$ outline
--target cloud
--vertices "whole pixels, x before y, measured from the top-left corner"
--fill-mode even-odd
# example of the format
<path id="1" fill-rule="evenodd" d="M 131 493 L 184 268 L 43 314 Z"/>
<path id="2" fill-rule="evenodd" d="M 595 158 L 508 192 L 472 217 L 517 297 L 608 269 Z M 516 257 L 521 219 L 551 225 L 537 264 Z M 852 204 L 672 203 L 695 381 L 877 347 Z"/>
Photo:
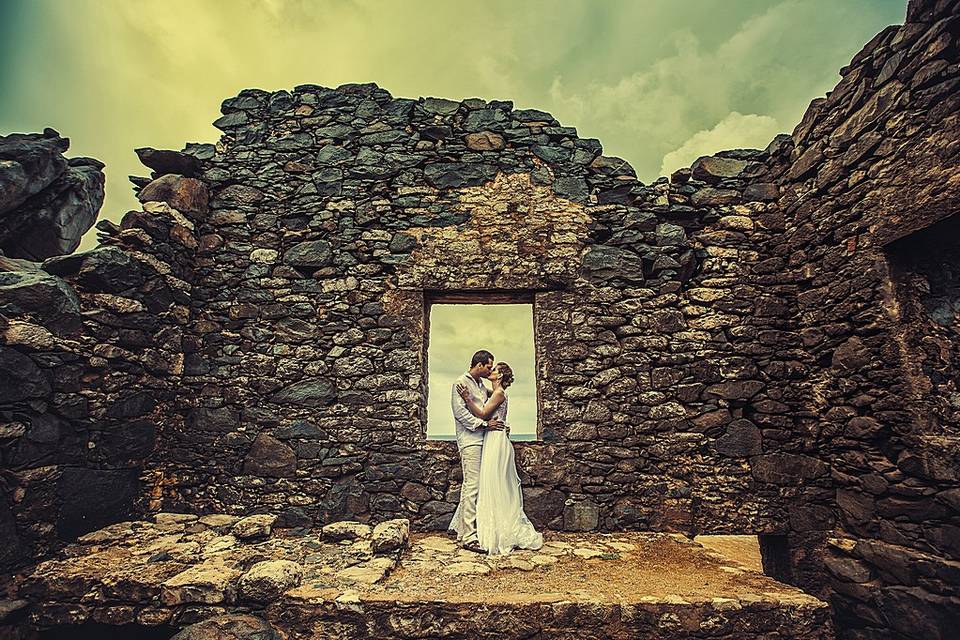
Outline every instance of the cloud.
<path id="1" fill-rule="evenodd" d="M 744 115 L 733 111 L 711 129 L 705 129 L 697 132 L 676 149 L 665 155 L 660 168 L 660 175 L 669 175 L 678 168 L 690 166 L 698 157 L 714 154 L 719 151 L 738 148 L 764 148 L 781 129 L 776 120 L 769 116 L 753 114 Z"/>
<path id="2" fill-rule="evenodd" d="M 649 181 L 656 178 L 666 155 L 679 149 L 698 132 L 714 128 L 730 114 L 762 114 L 789 130 L 797 123 L 810 100 L 831 88 L 839 78 L 837 71 L 889 18 L 886 4 L 855 6 L 847 3 L 789 0 L 772 4 L 751 15 L 742 15 L 735 28 L 723 38 L 713 38 L 710 29 L 693 25 L 666 31 L 658 37 L 669 44 L 669 50 L 653 60 L 639 60 L 616 78 L 575 83 L 558 73 L 550 88 L 550 99 L 562 120 L 580 125 L 580 130 L 604 142 L 606 154 L 621 156 L 631 162 L 642 180 Z M 732 147 L 743 147 L 748 143 L 731 137 Z M 743 129 L 745 133 L 756 134 L 757 129 Z M 733 3 L 724 4 L 732 12 Z"/>
<path id="3" fill-rule="evenodd" d="M 609 154 L 626 157 L 646 182 L 657 176 L 666 155 L 676 151 L 700 131 L 712 129 L 732 113 L 765 115 L 791 130 L 810 100 L 835 84 L 838 69 L 883 25 L 902 20 L 903 0 L 776 0 L 691 0 L 687 3 L 571 0 L 560 5 L 550 0 L 468 2 L 447 0 L 397 2 L 378 0 L 139 0 L 0 0 L 0 49 L 8 54 L 0 57 L 0 132 L 38 130 L 51 125 L 73 140 L 72 155 L 91 155 L 107 163 L 107 199 L 101 217 L 116 221 L 135 204 L 126 175 L 146 173 L 132 151 L 138 146 L 180 149 L 186 141 L 214 142 L 220 133 L 211 127 L 221 101 L 248 86 L 274 90 L 311 82 L 334 87 L 342 83 L 374 81 L 397 96 L 477 97 L 513 100 L 517 106 L 547 110 L 585 136 L 600 138 Z M 84 239 L 81 250 L 94 246 L 93 230 Z"/>

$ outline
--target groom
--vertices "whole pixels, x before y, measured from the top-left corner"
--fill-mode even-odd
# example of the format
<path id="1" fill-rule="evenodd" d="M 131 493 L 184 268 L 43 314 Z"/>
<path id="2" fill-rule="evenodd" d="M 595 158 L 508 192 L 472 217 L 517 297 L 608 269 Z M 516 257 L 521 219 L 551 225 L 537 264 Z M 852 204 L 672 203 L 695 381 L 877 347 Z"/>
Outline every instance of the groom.
<path id="1" fill-rule="evenodd" d="M 488 393 L 481 379 L 490 377 L 494 364 L 494 356 L 486 350 L 479 350 L 472 356 L 470 370 L 458 378 L 452 385 L 451 400 L 455 424 L 457 444 L 461 460 L 463 476 L 460 499 L 460 506 L 466 530 L 462 538 L 463 548 L 479 553 L 484 553 L 477 540 L 476 525 L 477 502 L 482 444 L 485 430 L 499 430 L 504 428 L 504 423 L 496 418 L 486 421 L 473 415 L 458 392 L 457 385 L 465 386 L 476 403 L 482 407 L 486 402 Z"/>

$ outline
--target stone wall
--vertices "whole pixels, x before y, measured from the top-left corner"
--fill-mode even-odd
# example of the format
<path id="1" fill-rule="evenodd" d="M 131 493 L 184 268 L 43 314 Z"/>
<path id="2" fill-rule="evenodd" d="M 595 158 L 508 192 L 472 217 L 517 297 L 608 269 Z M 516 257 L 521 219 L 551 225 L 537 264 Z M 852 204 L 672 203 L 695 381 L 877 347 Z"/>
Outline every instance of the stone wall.
<path id="1" fill-rule="evenodd" d="M 40 263 L 0 257 L 0 458 L 2 465 L 0 504 L 0 568 L 8 569 L 45 555 L 59 542 L 131 516 L 144 493 L 141 477 L 144 460 L 153 453 L 158 432 L 175 425 L 177 417 L 169 417 L 178 401 L 190 307 L 192 249 L 196 247 L 189 220 L 165 203 L 153 201 L 125 215 L 119 227 L 101 221 L 102 245 L 88 252 L 51 257 Z M 205 189 L 199 181 L 193 181 L 197 211 L 205 208 Z M 191 205 L 163 196 L 192 215 Z"/>
<path id="2" fill-rule="evenodd" d="M 791 508 L 793 579 L 832 599 L 844 638 L 945 638 L 954 635 L 960 609 L 960 579 L 955 571 L 960 554 L 960 466 L 957 412 L 956 217 L 960 210 L 960 115 L 960 80 L 957 45 L 960 26 L 956 2 L 911 2 L 905 25 L 881 31 L 842 71 L 842 80 L 826 98 L 814 100 L 792 137 L 796 146 L 780 170 L 781 200 L 787 228 L 770 250 L 785 266 L 784 274 L 798 289 L 790 326 L 804 356 L 798 357 L 803 375 L 791 384 L 792 431 L 802 435 L 806 453 L 830 471 L 828 490 L 808 491 Z"/>
<path id="3" fill-rule="evenodd" d="M 310 85 L 272 93 L 247 89 L 226 102 L 217 125 L 225 132 L 217 146 L 188 146 L 211 193 L 210 214 L 198 222 L 191 327 L 198 344 L 187 354 L 182 396 L 196 399 L 183 428 L 168 429 L 151 466 L 151 493 L 168 509 L 282 512 L 287 522 L 406 517 L 418 528 L 444 528 L 456 505 L 459 467 L 454 444 L 425 441 L 427 305 L 439 296 L 520 296 L 534 301 L 541 441 L 517 445 L 529 509 L 538 525 L 571 530 L 636 528 L 687 531 L 785 532 L 786 505 L 799 490 L 779 481 L 785 441 L 783 387 L 794 374 L 789 359 L 774 351 L 788 310 L 774 267 L 757 247 L 782 228 L 775 185 L 765 180 L 767 151 L 737 151 L 699 160 L 692 169 L 645 187 L 623 160 L 603 156 L 598 141 L 581 139 L 546 113 L 483 100 L 397 99 L 374 85 L 347 85 L 334 90 Z M 803 459 L 809 479 L 827 478 L 819 461 Z"/>

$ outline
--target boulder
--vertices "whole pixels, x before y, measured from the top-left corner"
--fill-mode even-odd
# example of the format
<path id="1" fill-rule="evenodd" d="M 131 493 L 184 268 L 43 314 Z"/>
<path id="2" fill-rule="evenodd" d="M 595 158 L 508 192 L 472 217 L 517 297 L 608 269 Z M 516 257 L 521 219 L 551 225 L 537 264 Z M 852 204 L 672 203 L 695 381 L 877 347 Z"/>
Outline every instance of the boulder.
<path id="1" fill-rule="evenodd" d="M 576 501 L 566 505 L 563 514 L 564 531 L 591 531 L 597 528 L 599 521 L 599 507 L 592 501 L 587 500 L 585 501 Z"/>
<path id="2" fill-rule="evenodd" d="M 687 244 L 687 238 L 685 229 L 678 225 L 667 223 L 661 223 L 656 226 L 656 243 L 661 246 L 670 245 L 683 245 Z"/>
<path id="3" fill-rule="evenodd" d="M 740 192 L 730 189 L 721 189 L 710 187 L 704 187 L 695 192 L 691 196 L 691 203 L 696 206 L 713 206 L 735 204 L 739 203 L 741 200 Z"/>
<path id="4" fill-rule="evenodd" d="M 299 267 L 306 267 L 317 268 L 327 266 L 332 261 L 332 252 L 330 243 L 323 240 L 303 242 L 296 244 L 285 251 L 283 257 L 283 263 L 290 266 Z"/>
<path id="5" fill-rule="evenodd" d="M 413 250 L 417 245 L 418 241 L 416 237 L 405 233 L 395 233 L 392 237 L 388 247 L 392 253 L 407 253 Z"/>
<path id="6" fill-rule="evenodd" d="M 632 178 L 636 178 L 636 173 L 632 166 L 625 160 L 618 157 L 610 156 L 597 156 L 589 165 L 592 171 L 599 174 L 612 177 L 619 177 L 623 176 Z"/>
<path id="7" fill-rule="evenodd" d="M 421 105 L 423 109 L 429 113 L 439 115 L 450 115 L 456 112 L 460 106 L 459 102 L 441 98 L 428 97 L 423 99 Z"/>
<path id="8" fill-rule="evenodd" d="M 509 124 L 509 118 L 505 112 L 499 109 L 476 109 L 470 111 L 467 115 L 462 124 L 463 129 L 469 132 L 492 131 L 502 131 L 504 127 Z"/>
<path id="9" fill-rule="evenodd" d="M 704 156 L 695 161 L 691 168 L 692 175 L 695 179 L 710 183 L 717 183 L 726 179 L 737 178 L 749 163 L 747 161 L 730 158 L 710 156 Z"/>
<path id="10" fill-rule="evenodd" d="M 31 323 L 18 320 L 10 320 L 4 328 L 0 328 L 0 342 L 12 346 L 18 345 L 29 350 L 46 351 L 53 349 L 57 345 L 57 340 L 52 333 L 43 327 Z"/>
<path id="11" fill-rule="evenodd" d="M 297 456 L 291 448 L 279 440 L 262 432 L 255 440 L 248 453 L 243 466 L 243 472 L 250 475 L 281 478 L 294 476 L 297 468 Z"/>
<path id="12" fill-rule="evenodd" d="M 552 188 L 555 193 L 560 196 L 576 202 L 586 202 L 590 193 L 589 186 L 584 178 L 577 176 L 559 176 L 553 181 Z"/>
<path id="13" fill-rule="evenodd" d="M 372 585 L 384 579 L 389 571 L 393 568 L 394 562 L 390 559 L 381 557 L 356 565 L 348 567 L 339 571 L 335 574 L 338 579 L 351 583 L 366 585 Z"/>
<path id="14" fill-rule="evenodd" d="M 750 421 L 742 419 L 732 423 L 728 426 L 724 435 L 717 439 L 715 447 L 718 452 L 729 457 L 746 457 L 761 453 L 762 449 L 760 430 Z"/>
<path id="15" fill-rule="evenodd" d="M 344 521 L 340 522 L 336 522 L 326 525 L 322 529 L 322 540 L 335 542 L 345 540 L 357 540 L 370 538 L 372 534 L 372 529 L 369 525 L 353 521 Z"/>
<path id="16" fill-rule="evenodd" d="M 290 424 L 281 426 L 274 430 L 273 437 L 283 440 L 299 438 L 315 440 L 324 438 L 325 434 L 318 426 L 311 422 L 302 420 Z"/>
<path id="17" fill-rule="evenodd" d="M 139 201 L 143 203 L 150 202 L 163 202 L 182 213 L 192 213 L 204 215 L 208 212 L 208 204 L 209 196 L 206 184 L 197 179 L 173 174 L 166 174 L 147 184 L 137 195 Z"/>
<path id="18" fill-rule="evenodd" d="M 7 209 L 0 208 L 0 249 L 8 256 L 38 260 L 72 252 L 79 246 L 82 237 L 95 223 L 104 198 L 105 177 L 102 171 L 104 164 L 92 158 L 74 158 L 66 161 L 62 171 L 40 191 L 34 192 L 35 184 L 20 190 L 16 185 L 19 181 L 16 160 L 4 160 L 0 155 L 0 198 L 16 205 Z M 18 175 L 6 180 L 3 175 L 3 166 Z M 20 201 L 24 194 L 30 194 L 26 200 Z M 29 175 L 23 179 L 31 180 Z"/>
<path id="19" fill-rule="evenodd" d="M 69 139 L 62 138 L 55 130 L 47 128 L 42 134 L 12 134 L 0 137 L 0 217 L 14 210 L 29 199 L 53 183 L 66 169 L 66 160 L 62 155 L 69 147 Z"/>
<path id="20" fill-rule="evenodd" d="M 232 535 L 241 540 L 250 540 L 267 538 L 271 533 L 273 525 L 276 520 L 276 516 L 269 514 L 256 514 L 241 519 L 234 524 L 231 530 Z"/>
<path id="21" fill-rule="evenodd" d="M 39 318 L 43 324 L 56 331 L 80 328 L 80 304 L 75 292 L 63 279 L 42 271 L 0 271 L 0 313 L 10 316 L 29 314 Z"/>
<path id="22" fill-rule="evenodd" d="M 42 268 L 46 272 L 63 277 L 68 276 L 87 290 L 93 292 L 121 293 L 129 289 L 138 287 L 146 280 L 138 264 L 130 255 L 118 247 L 110 246 L 101 246 L 91 250 L 76 254 L 53 257 L 44 261 Z"/>
<path id="23" fill-rule="evenodd" d="M 385 553 L 401 549 L 407 546 L 409 538 L 409 521 L 406 519 L 395 519 L 382 522 L 376 525 L 373 530 L 371 540 L 374 553 Z"/>
<path id="24" fill-rule="evenodd" d="M 482 151 L 499 150 L 505 148 L 505 143 L 504 139 L 501 135 L 491 131 L 481 131 L 481 132 L 466 134 L 465 141 L 467 147 L 472 150 Z"/>
<path id="25" fill-rule="evenodd" d="M 833 368 L 843 371 L 858 371 L 867 365 L 871 359 L 871 355 L 869 350 L 858 337 L 854 336 L 843 343 L 834 351 L 831 364 Z"/>
<path id="26" fill-rule="evenodd" d="M 841 557 L 829 554 L 823 558 L 824 566 L 836 577 L 847 582 L 860 583 L 867 582 L 872 577 L 869 565 L 857 559 L 846 557 Z"/>
<path id="27" fill-rule="evenodd" d="M 639 283 L 644 283 L 643 265 L 641 257 L 631 251 L 617 247 L 601 246 L 592 246 L 582 258 L 582 265 L 585 277 L 589 280 L 599 282 L 615 279 L 620 279 L 628 282 Z"/>
<path id="28" fill-rule="evenodd" d="M 291 404 L 314 407 L 330 404 L 336 399 L 337 391 L 327 379 L 318 377 L 311 377 L 284 387 L 271 396 L 271 402 L 279 404 Z"/>
<path id="29" fill-rule="evenodd" d="M 279 598 L 284 592 L 299 585 L 303 575 L 303 567 L 297 563 L 287 560 L 272 560 L 255 563 L 239 580 L 239 589 L 241 597 L 246 600 L 262 603 L 270 602 Z"/>
<path id="30" fill-rule="evenodd" d="M 563 492 L 557 490 L 540 487 L 523 487 L 523 501 L 526 514 L 537 528 L 544 528 L 563 516 L 565 503 L 565 496 Z"/>
<path id="31" fill-rule="evenodd" d="M 194 155 L 170 150 L 160 150 L 148 147 L 143 147 L 134 150 L 142 163 L 160 175 L 169 174 L 178 174 L 189 177 L 197 177 L 202 170 L 202 164 Z"/>
<path id="32" fill-rule="evenodd" d="M 228 614 L 210 618 L 185 627 L 170 640 L 281 640 L 282 636 L 277 633 L 270 624 L 260 618 L 247 614 Z"/>
<path id="33" fill-rule="evenodd" d="M 234 583 L 241 572 L 232 567 L 216 562 L 211 561 L 192 566 L 164 582 L 161 586 L 160 599 L 165 605 L 172 606 L 191 603 L 216 604 L 232 601 L 235 593 Z"/>
<path id="34" fill-rule="evenodd" d="M 472 186 L 478 186 L 494 179 L 497 173 L 497 166 L 492 164 L 445 162 L 427 164 L 424 168 L 424 174 L 428 183 L 439 189 L 457 189 Z"/>
<path id="35" fill-rule="evenodd" d="M 355 476 L 347 475 L 337 480 L 318 504 L 320 518 L 324 521 L 338 521 L 345 518 L 354 517 L 358 514 L 366 512 L 369 507 L 369 496 Z"/>

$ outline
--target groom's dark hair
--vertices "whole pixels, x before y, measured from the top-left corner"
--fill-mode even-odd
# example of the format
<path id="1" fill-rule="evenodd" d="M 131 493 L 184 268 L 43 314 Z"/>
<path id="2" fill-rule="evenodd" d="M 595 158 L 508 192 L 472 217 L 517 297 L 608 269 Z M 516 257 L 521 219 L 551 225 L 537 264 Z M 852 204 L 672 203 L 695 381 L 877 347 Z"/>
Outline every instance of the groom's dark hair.
<path id="1" fill-rule="evenodd" d="M 470 367 L 473 368 L 479 364 L 483 364 L 490 361 L 494 359 L 493 354 L 488 351 L 484 350 L 480 350 L 475 353 L 472 357 L 471 363 Z"/>

